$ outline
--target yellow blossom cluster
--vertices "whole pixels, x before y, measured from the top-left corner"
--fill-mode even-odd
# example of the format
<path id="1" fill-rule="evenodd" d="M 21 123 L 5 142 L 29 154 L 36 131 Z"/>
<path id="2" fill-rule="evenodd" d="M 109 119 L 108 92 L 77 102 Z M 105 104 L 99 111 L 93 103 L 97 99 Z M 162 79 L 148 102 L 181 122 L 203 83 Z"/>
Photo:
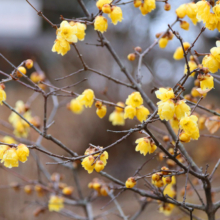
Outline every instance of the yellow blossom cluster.
<path id="1" fill-rule="evenodd" d="M 111 4 L 112 2 L 112 0 L 98 0 L 96 3 L 97 8 L 103 13 L 108 14 L 108 16 L 111 20 L 114 25 L 117 25 L 117 23 L 122 21 L 123 17 L 122 11 L 120 7 Z M 102 15 L 97 15 L 94 21 L 94 30 L 100 31 L 102 33 L 106 32 L 108 27 L 108 22 L 106 18 Z"/>
<path id="2" fill-rule="evenodd" d="M 84 105 L 87 108 L 91 108 L 95 98 L 95 94 L 94 94 L 93 90 L 89 89 L 85 89 L 83 93 L 76 98 L 71 100 L 70 105 L 69 103 L 69 108 L 73 113 L 77 114 L 81 114 L 84 109 Z"/>
<path id="3" fill-rule="evenodd" d="M 196 3 L 197 9 L 197 18 L 199 21 L 203 21 L 205 23 L 205 27 L 209 29 L 209 30 L 213 30 L 217 28 L 220 32 L 220 20 L 219 22 L 220 16 L 220 6 L 219 1 L 217 1 L 215 6 L 213 7 L 212 8 L 213 12 L 209 11 L 211 10 L 211 6 L 209 2 L 205 0 L 201 0 Z"/>
<path id="4" fill-rule="evenodd" d="M 166 167 L 162 167 L 161 170 L 161 172 L 154 173 L 152 176 L 152 184 L 153 184 L 159 188 L 169 184 L 174 185 L 176 181 L 174 176 L 170 176 L 170 172 L 167 170 L 170 170 Z M 167 175 L 169 176 L 166 176 Z"/>
<path id="5" fill-rule="evenodd" d="M 49 200 L 48 205 L 49 212 L 50 211 L 54 211 L 58 212 L 62 209 L 64 208 L 64 198 L 61 197 L 56 195 L 52 195 Z"/>
<path id="6" fill-rule="evenodd" d="M 66 21 L 62 21 L 60 25 L 60 29 L 59 27 L 56 32 L 57 37 L 52 48 L 52 52 L 57 52 L 58 54 L 65 55 L 70 49 L 70 44 L 75 43 L 77 43 L 78 40 L 83 41 L 85 37 L 85 35 L 86 25 L 82 23 L 78 22 L 74 22 L 72 21 L 70 22 Z"/>
<path id="7" fill-rule="evenodd" d="M 124 105 L 125 107 L 124 103 L 120 102 L 118 102 L 117 105 L 122 107 L 115 107 L 115 109 L 109 116 L 109 121 L 111 121 L 113 126 L 117 125 L 122 126 L 125 124 L 124 115 Z"/>
<path id="8" fill-rule="evenodd" d="M 30 125 L 25 121 L 17 114 L 14 112 L 12 112 L 9 117 L 9 121 L 12 125 L 14 129 L 14 133 L 16 137 L 22 137 L 26 138 L 28 135 L 30 129 Z M 15 106 L 15 110 L 21 115 L 29 122 L 35 125 L 36 120 L 39 120 L 35 117 L 32 117 L 31 112 L 29 108 L 29 106 L 25 105 L 23 101 L 20 100 L 16 102 Z"/>
<path id="9" fill-rule="evenodd" d="M 27 157 L 29 156 L 29 150 L 27 146 L 23 144 L 19 144 L 16 148 L 14 147 L 10 147 L 6 145 L 0 145 L 0 155 L 1 163 L 4 163 L 4 166 L 10 168 L 14 167 L 18 167 L 19 165 L 19 161 L 24 163 L 25 162 L 27 161 Z"/>
<path id="10" fill-rule="evenodd" d="M 184 58 L 184 53 L 183 49 L 184 47 L 185 52 L 187 50 L 189 50 L 187 49 L 191 46 L 188 42 L 184 42 L 183 45 L 183 48 L 182 47 L 182 46 L 178 47 L 175 52 L 173 56 L 173 57 L 175 60 L 179 60 Z"/>
<path id="11" fill-rule="evenodd" d="M 103 170 L 107 163 L 108 156 L 108 152 L 106 151 L 105 151 L 101 153 L 94 154 L 92 153 L 94 153 L 100 149 L 101 151 L 102 147 L 97 148 L 91 147 L 90 147 L 85 151 L 84 155 L 89 155 L 83 159 L 81 163 L 82 166 L 89 174 L 93 172 L 94 168 L 96 171 L 97 172 L 99 172 Z M 90 155 L 91 154 L 92 154 L 94 155 Z"/>
<path id="12" fill-rule="evenodd" d="M 129 177 L 125 183 L 126 188 L 132 188 L 136 185 L 136 181 L 134 177 Z"/>
<path id="13" fill-rule="evenodd" d="M 134 7 L 139 8 L 142 14 L 142 15 L 146 16 L 145 15 L 156 9 L 156 1 L 154 0 L 134 0 Z"/>
<path id="14" fill-rule="evenodd" d="M 195 25 L 196 25 L 198 21 L 197 16 L 197 5 L 193 2 L 191 3 L 183 4 L 181 5 L 176 9 L 176 13 L 178 17 L 182 19 L 186 16 L 188 16 L 193 23 Z M 189 24 L 185 24 L 188 22 L 181 23 L 180 21 L 180 25 L 182 25 L 182 28 L 186 30 L 190 29 L 189 28 Z"/>
<path id="15" fill-rule="evenodd" d="M 140 153 L 144 155 L 145 157 L 147 153 L 151 154 L 152 153 L 157 149 L 157 147 L 153 141 L 146 137 L 144 138 L 140 138 L 135 141 L 135 142 L 137 145 L 135 149 L 135 151 L 140 151 Z"/>
<path id="16" fill-rule="evenodd" d="M 136 116 L 139 121 L 141 122 L 145 121 L 150 113 L 149 110 L 142 105 L 143 104 L 143 100 L 140 93 L 138 92 L 133 92 L 131 95 L 130 94 L 126 100 L 126 105 L 127 105 L 124 110 L 124 116 L 125 120 L 127 118 L 132 119 Z"/>
<path id="17" fill-rule="evenodd" d="M 88 188 L 96 190 L 99 196 L 107 196 L 110 190 L 110 188 L 108 186 L 104 181 L 97 178 L 95 178 L 88 184 Z"/>
<path id="18" fill-rule="evenodd" d="M 173 99 L 175 96 L 172 88 L 161 88 L 155 92 L 158 99 L 162 100 L 161 101 L 157 103 L 158 107 L 158 114 L 161 120 L 170 120 L 174 118 L 174 115 L 179 120 L 186 115 L 189 115 L 191 110 L 189 106 L 186 104 L 184 100 L 179 100 L 175 102 Z"/>

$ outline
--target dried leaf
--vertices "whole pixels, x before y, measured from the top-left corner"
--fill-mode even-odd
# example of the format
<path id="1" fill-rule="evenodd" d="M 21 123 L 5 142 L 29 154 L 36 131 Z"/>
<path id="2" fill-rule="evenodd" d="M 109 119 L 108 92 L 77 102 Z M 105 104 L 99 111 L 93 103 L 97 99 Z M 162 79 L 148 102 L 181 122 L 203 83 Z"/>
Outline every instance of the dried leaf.
<path id="1" fill-rule="evenodd" d="M 211 116 L 213 117 L 210 117 L 206 120 L 205 125 L 210 133 L 213 134 L 220 128 L 220 117 L 216 116 Z"/>

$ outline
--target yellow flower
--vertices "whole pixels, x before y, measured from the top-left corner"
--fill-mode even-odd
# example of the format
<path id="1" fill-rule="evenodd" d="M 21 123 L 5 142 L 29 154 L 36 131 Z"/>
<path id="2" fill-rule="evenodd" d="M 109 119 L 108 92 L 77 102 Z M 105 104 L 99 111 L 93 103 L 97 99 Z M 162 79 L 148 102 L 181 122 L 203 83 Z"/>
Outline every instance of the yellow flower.
<path id="1" fill-rule="evenodd" d="M 96 3 L 97 8 L 100 10 L 102 10 L 102 8 L 105 4 L 109 4 L 113 1 L 109 0 L 98 0 Z"/>
<path id="2" fill-rule="evenodd" d="M 3 159 L 3 156 L 7 149 L 8 151 L 9 147 L 6 145 L 0 145 L 0 159 Z"/>
<path id="3" fill-rule="evenodd" d="M 191 72 L 198 67 L 197 66 L 197 65 L 195 61 L 189 60 L 191 61 L 188 61 L 189 66 L 190 70 L 190 72 Z M 187 74 L 188 69 L 187 71 L 187 65 L 185 64 L 184 70 L 184 74 Z M 194 77 L 194 76 L 196 72 L 193 72 L 190 76 L 190 77 Z"/>
<path id="4" fill-rule="evenodd" d="M 175 117 L 174 117 L 170 120 L 170 124 L 171 126 L 174 130 L 178 130 L 179 128 L 179 120 Z"/>
<path id="5" fill-rule="evenodd" d="M 77 35 L 76 37 L 77 30 L 77 26 L 72 26 L 66 21 L 62 21 L 60 25 L 60 27 L 57 31 L 57 39 L 60 40 L 65 40 L 69 42 L 70 43 L 76 43 L 77 41 Z"/>
<path id="6" fill-rule="evenodd" d="M 135 7 L 137 8 L 141 6 L 142 2 L 142 0 L 134 0 L 134 4 L 133 2 L 134 6 Z"/>
<path id="7" fill-rule="evenodd" d="M 185 4 L 186 15 L 191 19 L 195 19 L 197 15 L 197 7 L 195 3 L 193 2 L 191 3 L 189 3 Z"/>
<path id="8" fill-rule="evenodd" d="M 126 188 L 132 188 L 136 185 L 136 181 L 134 177 L 130 177 L 130 179 L 129 177 L 125 183 Z"/>
<path id="9" fill-rule="evenodd" d="M 84 108 L 82 103 L 81 103 L 79 99 L 75 98 L 77 99 L 72 99 L 70 103 L 70 106 L 69 107 L 72 112 L 76 114 L 81 114 Z"/>
<path id="10" fill-rule="evenodd" d="M 158 43 L 160 48 L 162 48 L 162 49 L 166 47 L 168 43 L 168 39 L 166 36 L 165 38 L 161 38 Z"/>
<path id="11" fill-rule="evenodd" d="M 9 136 L 4 136 L 2 142 L 9 144 L 16 144 L 17 143 L 14 138 L 13 138 Z M 0 159 L 1 159 L 1 158 L 0 157 Z"/>
<path id="12" fill-rule="evenodd" d="M 95 167 L 96 172 L 99 172 L 103 170 L 105 166 L 102 160 L 97 160 L 99 161 L 96 161 L 95 165 L 94 169 Z"/>
<path id="13" fill-rule="evenodd" d="M 64 199 L 61 197 L 54 195 L 53 194 L 50 198 L 49 202 L 48 203 L 48 207 L 49 211 L 54 211 L 58 212 L 62 209 L 64 208 Z"/>
<path id="14" fill-rule="evenodd" d="M 174 116 L 175 110 L 175 106 L 173 100 L 169 100 L 165 101 L 161 101 L 157 103 L 158 107 L 158 114 L 161 120 L 169 120 L 173 118 Z"/>
<path id="15" fill-rule="evenodd" d="M 156 4 L 155 0 L 144 0 L 144 4 L 143 2 L 140 6 L 140 10 L 143 16 L 144 14 L 144 16 L 149 13 L 156 8 Z"/>
<path id="16" fill-rule="evenodd" d="M 4 154 L 1 162 L 4 162 L 4 166 L 10 168 L 14 167 L 18 167 L 18 156 L 15 148 L 9 148 Z"/>
<path id="17" fill-rule="evenodd" d="M 124 117 L 124 113 L 122 112 L 115 111 L 113 112 L 109 115 L 109 121 L 111 121 L 114 126 L 117 125 L 121 125 L 122 127 L 125 123 Z"/>
<path id="18" fill-rule="evenodd" d="M 219 63 L 212 54 L 208 55 L 207 55 L 203 58 L 202 63 L 203 67 L 209 68 L 207 69 L 212 73 L 213 73 L 217 72 L 219 67 Z"/>
<path id="19" fill-rule="evenodd" d="M 158 88 L 160 89 L 155 92 L 157 98 L 161 100 L 162 101 L 166 101 L 175 97 L 174 93 L 172 88 Z"/>
<path id="20" fill-rule="evenodd" d="M 70 46 L 69 42 L 68 42 L 65 40 L 60 40 L 56 39 L 54 44 L 52 48 L 52 52 L 57 52 L 57 53 L 62 55 L 63 56 L 70 50 Z"/>
<path id="21" fill-rule="evenodd" d="M 202 0 L 203 1 L 199 1 L 196 3 L 197 9 L 197 18 L 200 22 L 201 20 L 205 21 L 206 20 L 208 16 L 206 15 L 210 13 L 210 6 L 209 2 Z"/>
<path id="22" fill-rule="evenodd" d="M 184 58 L 184 52 L 182 46 L 180 47 L 178 47 L 175 52 L 173 56 L 174 59 L 176 60 L 180 60 L 180 59 Z M 191 45 L 187 42 L 184 42 L 183 45 L 185 52 L 190 46 Z"/>
<path id="23" fill-rule="evenodd" d="M 220 62 L 220 47 L 213 47 L 210 51 L 211 53 L 218 62 Z"/>
<path id="24" fill-rule="evenodd" d="M 180 100 L 178 101 L 177 102 L 175 108 L 175 113 L 178 120 L 179 118 L 179 120 L 183 117 L 190 115 L 191 111 L 190 107 L 186 104 L 184 100 Z"/>
<path id="25" fill-rule="evenodd" d="M 148 117 L 150 113 L 149 110 L 142 105 L 138 107 L 137 107 L 136 111 L 136 115 L 137 119 L 141 122 L 145 121 Z"/>
<path id="26" fill-rule="evenodd" d="M 184 131 L 187 134 L 193 139 L 197 140 L 199 137 L 200 136 L 197 122 L 198 120 L 198 118 L 194 115 L 190 115 L 192 116 L 187 116 L 183 117 L 180 121 L 180 126 Z"/>
<path id="27" fill-rule="evenodd" d="M 108 27 L 107 19 L 105 17 L 101 16 L 97 16 L 95 19 L 94 26 L 94 30 L 100 31 L 102 33 L 106 32 Z"/>
<path id="28" fill-rule="evenodd" d="M 179 136 L 179 140 L 182 142 L 186 143 L 190 142 L 191 138 L 187 133 L 183 132 L 181 132 Z"/>
<path id="29" fill-rule="evenodd" d="M 219 19 L 220 17 L 220 4 L 216 4 L 212 9 L 215 14 Z"/>
<path id="30" fill-rule="evenodd" d="M 132 92 L 134 93 L 130 94 L 126 100 L 126 105 L 130 105 L 134 107 L 137 107 L 143 104 L 143 100 L 140 93 L 138 92 Z"/>
<path id="31" fill-rule="evenodd" d="M 183 4 L 179 6 L 176 10 L 176 15 L 180 18 L 184 18 L 186 15 L 186 4 Z"/>
<path id="32" fill-rule="evenodd" d="M 190 24 L 189 23 L 185 21 L 181 21 L 180 23 L 180 27 L 185 30 L 189 30 Z"/>
<path id="33" fill-rule="evenodd" d="M 104 5 L 103 5 L 102 9 L 103 13 L 109 14 L 110 12 L 111 14 L 112 9 L 111 11 L 111 7 L 110 4 L 106 4 Z"/>
<path id="34" fill-rule="evenodd" d="M 107 113 L 107 109 L 105 105 L 103 105 L 99 108 L 97 108 L 96 113 L 99 117 L 99 118 L 103 118 L 106 114 Z"/>
<path id="35" fill-rule="evenodd" d="M 125 110 L 124 118 L 127 119 L 125 118 L 133 119 L 136 115 L 136 108 L 132 106 L 129 105 L 125 107 L 124 112 Z"/>
<path id="36" fill-rule="evenodd" d="M 205 74 L 207 75 L 203 75 L 202 80 L 200 82 L 200 86 L 202 90 L 210 89 L 214 88 L 214 82 L 213 77 L 209 74 Z"/>
<path id="37" fill-rule="evenodd" d="M 6 95 L 5 91 L 1 88 L 0 89 L 0 104 L 3 105 L 2 101 L 5 101 L 6 99 Z"/>
<path id="38" fill-rule="evenodd" d="M 82 23 L 78 22 L 75 23 L 75 24 L 77 28 L 77 32 L 76 35 L 79 40 L 82 41 L 84 40 L 86 33 L 85 34 L 86 26 L 86 25 Z"/>
<path id="39" fill-rule="evenodd" d="M 23 144 L 19 144 L 17 147 L 17 151 L 15 152 L 17 152 L 18 160 L 24 163 L 25 162 L 27 161 L 27 157 L 29 156 L 29 150 L 27 146 Z"/>
<path id="40" fill-rule="evenodd" d="M 112 9 L 111 14 L 110 12 L 108 16 L 111 18 L 113 24 L 116 25 L 117 23 L 122 21 L 123 17 L 121 8 L 117 6 L 113 6 Z"/>
<path id="41" fill-rule="evenodd" d="M 155 144 L 151 143 L 149 139 L 147 138 L 140 138 L 136 140 L 135 143 L 138 144 L 135 149 L 135 151 L 141 151 L 139 152 L 145 156 L 148 152 L 150 154 L 154 152 L 157 148 L 157 146 Z"/>
<path id="42" fill-rule="evenodd" d="M 80 102 L 82 102 L 85 106 L 86 107 L 92 108 L 91 107 L 94 101 L 95 96 L 93 90 L 89 89 L 87 89 L 81 94 L 83 95 L 79 97 Z"/>
<path id="43" fill-rule="evenodd" d="M 104 166 L 106 166 L 107 162 L 107 160 L 109 157 L 108 153 L 109 152 L 105 151 L 101 154 L 100 159 L 102 162 L 103 160 Z"/>
<path id="44" fill-rule="evenodd" d="M 164 214 L 165 216 L 169 216 L 172 212 L 175 206 L 173 205 L 175 204 L 165 203 L 164 203 L 160 206 L 159 211 L 159 212 Z"/>
<path id="45" fill-rule="evenodd" d="M 218 17 L 213 13 L 209 13 L 205 16 L 207 16 L 207 19 L 205 21 L 205 27 L 209 29 L 210 30 L 215 30 L 213 29 L 217 28 L 218 21 Z"/>
<path id="46" fill-rule="evenodd" d="M 88 171 L 89 174 L 92 173 L 95 167 L 95 164 L 92 163 L 96 160 L 95 159 L 91 154 L 90 156 L 86 157 L 82 160 L 81 164 L 84 169 Z"/>
<path id="47" fill-rule="evenodd" d="M 122 102 L 118 102 L 117 105 L 117 106 L 121 106 L 122 108 L 119 107 L 115 107 L 115 110 L 118 112 L 123 112 L 124 110 L 124 106 L 126 105 Z"/>

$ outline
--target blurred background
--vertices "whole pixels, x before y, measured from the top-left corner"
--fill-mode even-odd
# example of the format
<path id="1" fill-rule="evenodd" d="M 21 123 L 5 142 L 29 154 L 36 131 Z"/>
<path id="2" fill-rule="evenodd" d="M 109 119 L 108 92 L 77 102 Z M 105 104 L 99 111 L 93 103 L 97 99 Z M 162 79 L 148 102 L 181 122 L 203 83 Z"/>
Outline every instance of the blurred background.
<path id="1" fill-rule="evenodd" d="M 25 0 L 0 0 L 0 52 L 17 67 L 23 61 L 30 58 L 37 62 L 51 83 L 60 87 L 75 83 L 85 78 L 89 79 L 72 90 L 79 93 L 88 88 L 93 89 L 97 98 L 116 102 L 125 100 L 132 90 L 114 83 L 89 71 L 83 72 L 58 82 L 53 79 L 75 72 L 82 67 L 76 53 L 73 48 L 63 57 L 51 51 L 56 35 L 54 29 L 40 17 L 36 13 Z M 169 0 L 171 11 L 167 12 L 163 9 L 164 3 L 157 1 L 157 9 L 144 17 L 132 4 L 121 5 L 124 20 L 116 26 L 112 24 L 108 18 L 109 27 L 105 35 L 110 42 L 129 72 L 135 74 L 137 67 L 137 61 L 131 62 L 127 60 L 127 55 L 133 52 L 134 47 L 139 46 L 145 49 L 154 42 L 156 33 L 167 30 L 167 24 L 171 24 L 176 20 L 175 10 L 180 4 L 191 2 L 186 0 Z M 49 130 L 50 133 L 65 144 L 71 149 L 82 155 L 90 143 L 101 146 L 107 146 L 120 138 L 122 134 L 114 134 L 107 132 L 107 129 L 114 130 L 124 130 L 135 126 L 139 122 L 127 120 L 125 127 L 113 127 L 108 119 L 109 115 L 115 108 L 109 106 L 107 116 L 101 120 L 95 113 L 95 107 L 86 110 L 80 115 L 75 115 L 63 105 L 58 110 L 54 123 Z M 173 87 L 183 74 L 184 68 L 184 60 L 176 61 L 172 58 L 174 51 L 180 45 L 178 40 L 174 38 L 165 49 L 160 49 L 157 44 L 152 51 L 144 57 L 144 64 L 142 65 L 143 83 L 142 87 L 156 104 L 155 95 L 150 93 L 153 88 L 158 86 L 158 82 L 166 86 Z M 1 187 L 0 192 L 0 219 L 49 219 L 70 219 L 55 213 L 47 212 L 35 218 L 32 213 L 38 206 L 38 202 L 43 203 L 48 202 L 48 195 L 40 199 L 36 195 L 26 196 L 22 190 L 15 192 L 11 187 Z M 145 157 L 135 151 L 135 140 L 144 136 L 140 134 L 134 134 L 123 142 L 109 150 L 109 159 L 105 171 L 125 182 L 128 177 L 132 176 L 136 169 L 148 159 L 149 155 Z M 106 48 L 98 47 L 88 44 L 97 44 L 97 35 L 92 26 L 87 26 L 85 40 L 76 44 L 88 66 L 120 80 L 127 82 L 127 80 L 109 53 Z M 45 16 L 55 24 L 60 24 L 60 14 L 67 18 L 75 18 L 84 17 L 83 12 L 76 0 L 30 0 L 36 9 L 41 10 Z M 218 139 L 210 139 L 201 137 L 198 141 L 193 141 L 185 145 L 190 154 L 203 169 L 208 162 L 210 172 L 219 157 L 220 152 Z M 27 101 L 33 93 L 16 82 L 6 83 L 7 102 L 14 107 L 17 100 Z M 215 42 L 219 37 L 219 31 L 205 31 L 195 45 L 194 49 L 201 53 L 209 53 L 210 48 L 215 46 Z M 137 200 L 132 192 L 124 192 L 118 199 L 126 215 L 132 215 L 139 207 Z M 203 24 L 193 25 L 188 17 L 183 19 L 190 23 L 190 30 L 186 31 L 180 28 L 179 23 L 174 26 L 174 30 L 179 32 L 185 41 L 192 43 L 199 33 Z M 25 163 L 11 170 L 31 179 L 37 179 L 37 167 L 35 161 L 30 159 Z M 109 181 L 95 172 L 90 175 L 79 165 L 78 170 L 81 184 L 85 197 L 91 190 L 86 186 L 93 178 L 98 177 L 108 182 Z M 57 172 L 61 173 L 65 176 L 64 181 L 69 185 L 74 185 L 72 173 L 61 165 L 45 165 L 50 173 Z M 158 203 L 151 203 L 138 219 L 150 219 L 155 216 L 159 219 L 165 219 L 164 215 L 157 212 Z M 207 94 L 206 99 L 202 101 L 202 105 L 211 104 L 219 108 L 219 84 L 215 83 L 215 89 Z M 0 186 L 6 186 L 12 182 L 23 183 L 20 179 L 5 170 L 0 169 Z M 95 215 L 114 207 L 112 203 L 103 210 L 99 209 L 110 200 L 99 196 L 92 205 Z M 43 118 L 43 98 L 39 96 L 31 105 L 32 113 Z M 142 169 L 142 174 L 150 173 L 165 163 L 154 160 Z M 67 154 L 49 141 L 42 141 L 43 146 L 52 152 L 62 155 Z M 96 0 L 83 0 L 91 13 L 96 14 L 98 10 L 95 5 Z M 9 74 L 13 69 L 6 61 L 0 58 L 0 69 Z M 1 109 L 1 120 L 8 121 L 9 111 L 4 105 Z M 192 78 L 188 80 L 185 94 L 189 93 L 193 85 L 194 80 Z M 38 152 L 43 164 L 54 160 Z M 175 209 L 172 219 L 183 218 L 179 211 Z M 120 219 L 115 213 L 99 219 Z M 39 137 L 32 130 L 28 139 L 34 141 Z M 178 177 L 179 188 L 183 187 L 185 181 L 184 177 Z M 187 201 L 198 203 L 196 196 L 187 196 Z M 84 213 L 80 208 L 74 208 L 66 206 L 78 214 Z M 72 99 L 59 98 L 60 102 L 66 103 Z M 51 98 L 48 105 L 50 111 L 54 107 Z M 219 181 L 216 177 L 214 186 L 219 186 Z M 138 183 L 138 187 L 146 188 L 143 183 Z M 154 124 L 164 130 L 162 124 Z M 206 218 L 201 212 L 197 214 L 201 217 Z M 28 70 L 29 76 L 34 70 Z M 206 129 L 201 133 L 208 134 Z M 197 111 L 201 114 L 206 112 Z"/>

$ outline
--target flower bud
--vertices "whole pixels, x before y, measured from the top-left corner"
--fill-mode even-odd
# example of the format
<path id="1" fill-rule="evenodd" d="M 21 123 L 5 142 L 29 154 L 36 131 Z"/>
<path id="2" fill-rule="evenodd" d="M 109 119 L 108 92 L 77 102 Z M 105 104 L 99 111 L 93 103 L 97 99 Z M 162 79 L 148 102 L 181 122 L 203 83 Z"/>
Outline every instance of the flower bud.
<path id="1" fill-rule="evenodd" d="M 30 185 L 26 185 L 24 188 L 25 193 L 29 195 L 30 194 L 32 193 L 32 186 Z"/>
<path id="2" fill-rule="evenodd" d="M 141 6 L 142 2 L 142 0 L 134 0 L 134 7 L 135 7 L 137 8 Z"/>
<path id="3" fill-rule="evenodd" d="M 102 186 L 100 190 L 100 194 L 103 196 L 108 196 L 108 191 L 109 191 L 107 187 L 106 186 Z"/>
<path id="4" fill-rule="evenodd" d="M 174 160 L 169 159 L 168 158 L 166 162 L 168 166 L 173 167 L 177 164 L 173 161 Z"/>
<path id="5" fill-rule="evenodd" d="M 22 74 L 24 74 L 25 75 L 27 73 L 26 68 L 22 66 L 19 67 L 17 68 L 19 70 L 16 72 L 17 77 L 22 77 Z M 21 74 L 21 73 L 23 73 Z"/>
<path id="6" fill-rule="evenodd" d="M 170 140 L 169 136 L 165 135 L 164 137 L 163 135 L 163 141 L 166 142 L 170 141 Z"/>
<path id="7" fill-rule="evenodd" d="M 31 69 L 33 66 L 33 60 L 29 59 L 25 61 L 25 66 L 27 69 Z"/>
<path id="8" fill-rule="evenodd" d="M 142 51 L 142 48 L 138 46 L 133 49 L 139 53 L 143 52 Z"/>
<path id="9" fill-rule="evenodd" d="M 189 28 L 190 24 L 188 22 L 184 21 L 180 21 L 180 27 L 185 30 L 189 30 Z"/>
<path id="10" fill-rule="evenodd" d="M 74 189 L 73 187 L 67 186 L 68 187 L 64 187 L 62 191 L 63 194 L 66 195 L 71 195 L 73 193 Z"/>
<path id="11" fill-rule="evenodd" d="M 98 108 L 101 108 L 102 106 L 102 102 L 100 101 L 96 101 L 95 105 L 97 109 Z"/>
<path id="12" fill-rule="evenodd" d="M 172 6 L 168 3 L 165 3 L 164 8 L 165 11 L 170 11 L 171 7 Z"/>
<path id="13" fill-rule="evenodd" d="M 132 188 L 136 185 L 136 181 L 134 177 L 129 177 L 131 178 L 128 178 L 125 184 L 126 188 Z"/>
<path id="14" fill-rule="evenodd" d="M 134 61 L 135 59 L 136 58 L 134 53 L 130 53 L 127 57 L 129 61 Z"/>

